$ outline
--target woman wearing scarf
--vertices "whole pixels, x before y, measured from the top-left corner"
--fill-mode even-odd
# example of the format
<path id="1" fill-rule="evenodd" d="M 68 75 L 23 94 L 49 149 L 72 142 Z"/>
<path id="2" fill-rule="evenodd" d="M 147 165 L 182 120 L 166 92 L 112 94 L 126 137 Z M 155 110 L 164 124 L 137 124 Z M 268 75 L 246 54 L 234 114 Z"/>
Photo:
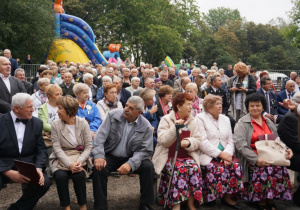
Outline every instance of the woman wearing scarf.
<path id="1" fill-rule="evenodd" d="M 108 112 L 115 109 L 123 109 L 121 102 L 117 100 L 117 90 L 116 85 L 112 84 L 106 84 L 104 87 L 104 97 L 102 100 L 98 101 L 97 105 L 96 105 L 99 111 L 100 115 L 101 118 L 103 122 L 106 118 Z"/>
<path id="2" fill-rule="evenodd" d="M 169 113 L 172 109 L 172 100 L 173 88 L 168 85 L 164 85 L 166 86 L 161 86 L 158 91 L 159 100 L 157 102 L 156 100 L 158 110 L 156 114 L 158 122 L 159 123 L 161 118 L 165 115 L 169 114 Z"/>
<path id="3" fill-rule="evenodd" d="M 190 83 L 186 85 L 185 92 L 189 94 L 193 97 L 192 111 L 191 113 L 194 118 L 197 114 L 199 114 L 203 108 L 202 104 L 203 100 L 204 99 L 202 99 L 197 96 L 198 90 L 197 85 L 194 83 Z"/>

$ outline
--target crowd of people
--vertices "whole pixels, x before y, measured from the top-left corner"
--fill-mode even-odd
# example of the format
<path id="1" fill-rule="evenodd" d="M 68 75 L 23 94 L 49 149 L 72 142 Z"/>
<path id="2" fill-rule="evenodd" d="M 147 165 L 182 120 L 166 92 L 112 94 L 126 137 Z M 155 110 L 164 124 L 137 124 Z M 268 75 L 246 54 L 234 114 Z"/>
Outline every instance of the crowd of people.
<path id="1" fill-rule="evenodd" d="M 69 178 L 72 182 L 80 209 L 86 209 L 86 179 L 93 179 L 94 209 L 107 209 L 107 187 L 108 177 L 111 172 L 116 171 L 120 174 L 139 174 L 141 193 L 139 209 L 150 209 L 155 200 L 152 183 L 156 174 L 160 176 L 157 198 L 159 204 L 166 205 L 172 209 L 189 209 L 193 210 L 202 205 L 214 206 L 219 198 L 223 205 L 236 209 L 241 209 L 238 200 L 246 200 L 255 203 L 257 209 L 277 209 L 274 200 L 293 200 L 300 206 L 300 188 L 292 195 L 291 183 L 287 168 L 300 172 L 300 146 L 298 134 L 297 106 L 300 102 L 299 79 L 296 72 L 291 73 L 289 80 L 285 81 L 280 92 L 275 89 L 267 70 L 256 75 L 257 70 L 241 62 L 229 66 L 226 70 L 219 68 L 215 62 L 209 70 L 205 65 L 197 69 L 192 63 L 189 68 L 184 62 L 179 68 L 169 67 L 163 62 L 157 68 L 144 62 L 137 66 L 128 59 L 118 67 L 113 63 L 103 66 L 99 64 L 64 62 L 56 63 L 50 60 L 39 68 L 36 77 L 30 82 L 25 79 L 26 70 L 18 68 L 12 73 L 11 61 L 6 57 L 0 55 L 0 191 L 10 182 L 22 183 L 22 197 L 8 209 L 32 209 L 50 187 L 50 179 L 55 180 L 61 208 L 70 209 Z M 260 157 L 255 144 L 261 136 L 275 135 L 286 149 L 286 159 L 290 161 L 290 166 L 286 167 L 272 164 Z M 30 179 L 17 171 L 14 161 L 15 159 L 34 164 L 40 177 L 38 185 L 31 184 Z M 176 149 L 177 134 L 176 125 L 184 125 L 179 131 L 181 139 L 180 148 Z M 171 178 L 171 185 L 167 186 Z"/>

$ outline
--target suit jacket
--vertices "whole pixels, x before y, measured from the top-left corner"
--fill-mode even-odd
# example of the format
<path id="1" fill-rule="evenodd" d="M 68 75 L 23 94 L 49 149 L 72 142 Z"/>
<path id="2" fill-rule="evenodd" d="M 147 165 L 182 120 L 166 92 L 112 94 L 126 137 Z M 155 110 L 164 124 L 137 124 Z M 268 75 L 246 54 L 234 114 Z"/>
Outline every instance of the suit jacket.
<path id="1" fill-rule="evenodd" d="M 69 95 L 75 98 L 76 97 L 73 91 L 74 83 L 71 83 L 69 88 L 68 89 L 64 82 L 63 83 L 59 85 L 62 89 L 63 93 L 63 96 Z"/>
<path id="2" fill-rule="evenodd" d="M 282 91 L 276 94 L 276 104 L 278 108 L 278 113 L 284 115 L 288 112 L 288 109 L 287 109 L 279 104 L 279 102 L 283 102 L 284 99 L 287 99 L 287 95 L 285 90 L 283 91 Z M 293 97 L 294 93 L 294 91 L 292 94 Z"/>
<path id="3" fill-rule="evenodd" d="M 229 107 L 227 99 L 226 93 L 224 89 L 220 88 L 215 92 L 211 86 L 205 90 L 204 91 L 204 97 L 209 94 L 217 95 L 221 97 L 222 99 L 222 113 L 226 115 L 228 115 L 228 111 Z"/>
<path id="4" fill-rule="evenodd" d="M 164 85 L 168 85 L 172 87 L 173 87 L 173 81 L 172 81 L 168 79 L 166 81 L 162 81 L 163 86 Z"/>
<path id="5" fill-rule="evenodd" d="M 76 146 L 73 142 L 69 134 L 69 130 L 66 125 L 61 119 L 56 119 L 58 120 L 53 121 L 51 125 L 52 127 L 51 136 L 53 151 L 49 158 L 50 166 L 53 173 L 58 169 L 58 161 L 54 161 L 57 159 L 68 169 L 71 163 L 72 163 L 70 159 L 65 152 L 66 151 L 75 150 Z M 86 120 L 77 116 L 76 115 L 75 132 L 76 139 L 78 146 L 81 145 L 85 148 L 84 149 L 77 159 L 82 163 L 85 163 L 89 156 L 92 150 L 92 140 L 89 126 Z"/>
<path id="6" fill-rule="evenodd" d="M 11 58 L 9 58 L 9 59 L 11 63 L 11 76 L 14 76 L 14 73 L 15 71 L 18 67 L 17 61 L 15 59 Z"/>
<path id="7" fill-rule="evenodd" d="M 11 104 L 12 96 L 13 96 L 18 93 L 22 92 L 26 93 L 25 87 L 24 87 L 23 83 L 16 78 L 11 76 L 9 78 L 11 88 L 11 92 L 10 93 L 1 77 L 0 80 L 0 113 L 4 113 L 2 114 L 9 112 L 11 108 Z"/>
<path id="8" fill-rule="evenodd" d="M 298 122 L 297 115 L 289 111 L 281 120 L 278 127 L 278 134 L 281 140 L 290 148 L 291 148 L 294 154 L 300 154 L 300 142 L 298 139 Z"/>
<path id="9" fill-rule="evenodd" d="M 276 97 L 274 92 L 273 91 L 269 91 L 269 97 L 270 113 L 268 114 L 277 115 L 278 115 L 278 112 L 276 102 Z M 262 94 L 265 98 L 264 90 L 263 92 L 262 88 L 259 88 L 258 91 L 258 93 Z M 265 109 L 264 111 L 266 111 Z"/>
<path id="10" fill-rule="evenodd" d="M 13 121 L 10 113 L 5 113 L 0 118 L 0 128 L 1 132 L 0 139 L 0 172 L 11 170 L 15 166 L 14 161 L 15 159 L 20 160 L 25 162 L 34 163 L 37 168 L 44 168 L 47 160 L 46 146 L 42 137 L 43 124 L 42 121 L 37 118 L 33 117 L 27 122 L 24 135 L 23 145 L 21 153 L 19 153 L 19 148 L 17 138 Z"/>
<path id="11" fill-rule="evenodd" d="M 123 109 L 125 107 L 127 100 L 131 97 L 131 93 L 127 90 L 124 88 L 123 89 L 122 87 L 121 91 L 120 95 L 121 93 L 120 102 L 122 103 Z"/>

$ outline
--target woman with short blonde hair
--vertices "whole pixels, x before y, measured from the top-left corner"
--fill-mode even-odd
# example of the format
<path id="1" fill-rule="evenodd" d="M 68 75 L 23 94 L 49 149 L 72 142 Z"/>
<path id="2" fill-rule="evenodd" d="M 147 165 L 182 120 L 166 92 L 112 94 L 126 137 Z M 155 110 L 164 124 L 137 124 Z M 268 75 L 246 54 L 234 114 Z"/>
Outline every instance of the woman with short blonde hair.
<path id="1" fill-rule="evenodd" d="M 185 92 L 191 95 L 193 99 L 192 110 L 191 114 L 192 114 L 193 118 L 194 117 L 201 112 L 202 107 L 203 99 L 199 98 L 197 94 L 198 94 L 198 88 L 196 84 L 194 83 L 188 83 L 185 88 Z"/>

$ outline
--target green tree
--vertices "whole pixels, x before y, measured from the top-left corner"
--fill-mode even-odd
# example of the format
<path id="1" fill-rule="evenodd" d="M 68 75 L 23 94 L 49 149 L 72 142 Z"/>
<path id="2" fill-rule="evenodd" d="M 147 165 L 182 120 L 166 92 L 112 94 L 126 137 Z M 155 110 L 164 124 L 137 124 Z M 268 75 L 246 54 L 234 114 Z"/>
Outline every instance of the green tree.
<path id="1" fill-rule="evenodd" d="M 224 26 L 226 22 L 226 21 L 231 20 L 235 21 L 236 20 L 242 21 L 243 19 L 240 14 L 240 13 L 236 8 L 235 10 L 228 8 L 223 7 L 219 7 L 215 9 L 210 9 L 208 13 L 204 15 L 204 19 L 207 24 L 211 29 L 213 33 L 216 33 L 218 30 L 220 26 Z"/>
<path id="2" fill-rule="evenodd" d="M 50 45 L 53 38 L 53 33 L 54 13 L 52 10 L 52 1 L 46 0 L 36 0 L 32 1 L 28 0 L 2 0 L 0 8 L 0 45 L 2 49 L 9 48 L 12 52 L 13 58 L 20 58 L 22 62 L 27 54 L 31 54 L 32 62 L 38 63 L 42 61 L 43 57 L 47 51 L 47 49 Z"/>

